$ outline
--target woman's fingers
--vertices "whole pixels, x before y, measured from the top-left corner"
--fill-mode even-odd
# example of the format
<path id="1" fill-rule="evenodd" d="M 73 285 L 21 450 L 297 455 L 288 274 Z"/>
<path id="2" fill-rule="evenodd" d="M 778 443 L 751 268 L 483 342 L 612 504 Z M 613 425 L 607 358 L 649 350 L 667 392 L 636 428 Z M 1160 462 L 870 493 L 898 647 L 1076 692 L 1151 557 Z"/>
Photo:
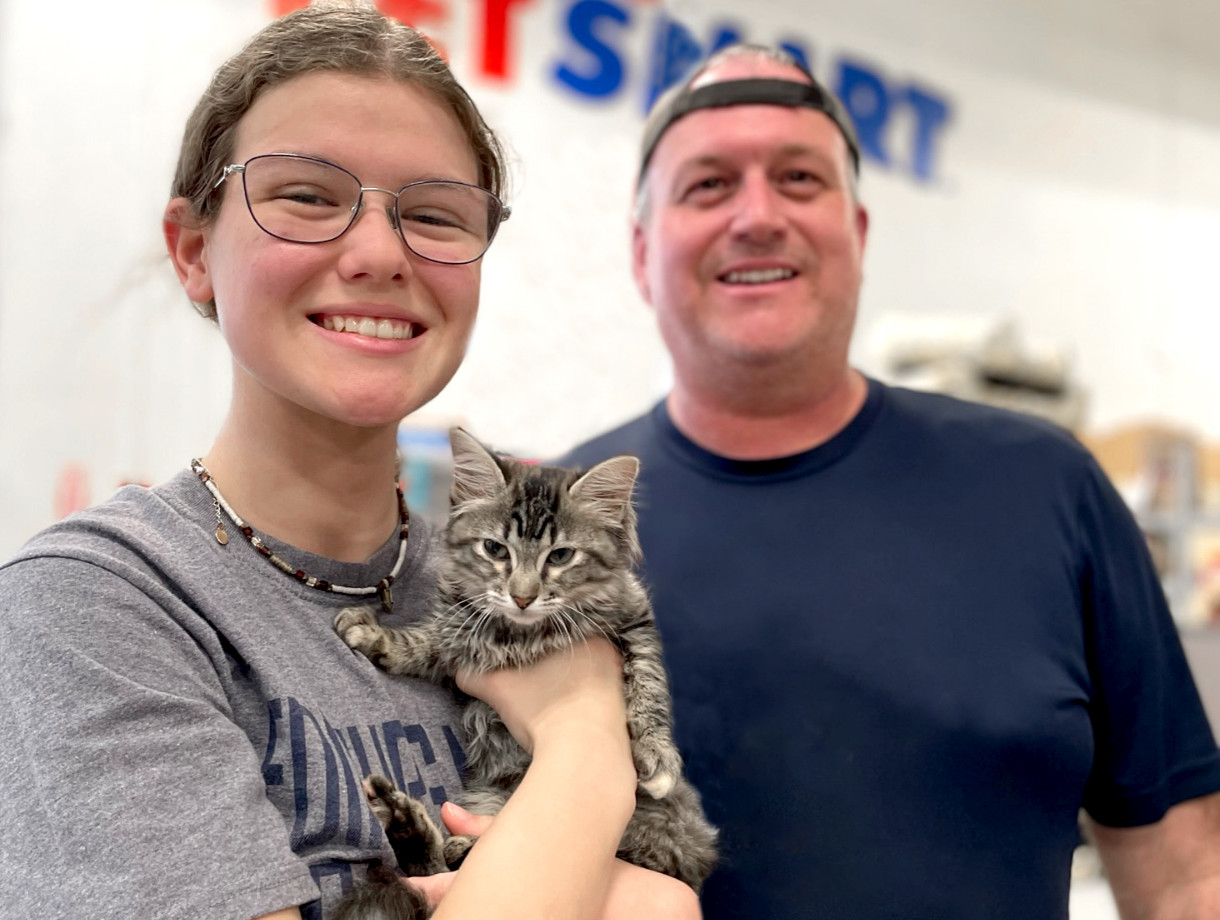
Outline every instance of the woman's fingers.
<path id="1" fill-rule="evenodd" d="M 453 802 L 445 802 L 441 808 L 441 816 L 447 829 L 453 835 L 470 836 L 479 837 L 491 827 L 494 820 L 493 816 L 478 815 L 470 812 Z"/>
<path id="2" fill-rule="evenodd" d="M 403 879 L 404 883 L 416 889 L 426 898 L 430 909 L 434 910 L 438 905 L 451 886 L 456 876 L 456 872 L 444 872 L 429 876 L 420 876 Z"/>

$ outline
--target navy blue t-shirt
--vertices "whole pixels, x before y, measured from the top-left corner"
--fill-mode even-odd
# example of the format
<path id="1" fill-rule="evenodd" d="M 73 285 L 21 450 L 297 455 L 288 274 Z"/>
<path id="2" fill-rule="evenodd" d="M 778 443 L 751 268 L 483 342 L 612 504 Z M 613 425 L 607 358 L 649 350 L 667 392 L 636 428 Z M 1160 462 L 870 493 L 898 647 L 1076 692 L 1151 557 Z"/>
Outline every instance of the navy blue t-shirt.
<path id="1" fill-rule="evenodd" d="M 671 672 L 677 739 L 711 820 L 721 828 L 723 860 L 703 891 L 705 918 L 930 918 L 1066 918 L 1071 858 L 1082 804 L 1101 823 L 1120 826 L 1154 823 L 1172 804 L 1220 789 L 1220 760 L 1142 536 L 1116 491 L 1084 448 L 1056 428 L 1023 416 L 870 381 L 867 403 L 848 427 L 827 443 L 795 457 L 755 462 L 730 461 L 702 449 L 677 432 L 662 403 L 648 414 L 571 452 L 563 462 L 584 466 L 618 453 L 633 453 L 643 462 L 638 497 L 645 568 Z"/>

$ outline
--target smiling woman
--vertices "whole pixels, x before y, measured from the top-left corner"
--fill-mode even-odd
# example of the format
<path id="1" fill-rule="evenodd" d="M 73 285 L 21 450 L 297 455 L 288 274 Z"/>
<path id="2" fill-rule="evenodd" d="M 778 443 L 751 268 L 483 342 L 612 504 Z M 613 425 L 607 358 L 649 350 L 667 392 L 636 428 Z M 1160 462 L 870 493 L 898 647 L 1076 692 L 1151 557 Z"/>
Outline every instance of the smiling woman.
<path id="1" fill-rule="evenodd" d="M 397 207 L 379 213 L 358 207 L 364 196 L 355 174 L 381 188 L 403 188 L 427 179 L 471 185 L 478 179 L 478 164 L 456 119 L 434 97 L 415 86 L 391 79 L 317 71 L 274 86 L 255 101 L 234 132 L 233 158 L 254 167 L 243 183 L 225 182 L 216 219 L 203 225 L 190 221 L 186 200 L 174 199 L 166 215 L 171 254 L 188 296 L 195 302 L 215 302 L 217 321 L 234 357 L 234 409 L 260 417 L 259 429 L 286 409 L 294 416 L 301 407 L 335 421 L 366 427 L 393 424 L 434 397 L 453 375 L 467 347 L 478 304 L 482 237 L 471 239 L 460 253 L 439 245 L 425 246 L 432 255 L 458 255 L 459 265 L 424 257 L 405 246 Z M 225 433 L 235 426 L 248 443 L 247 424 L 231 414 L 208 464 L 218 478 L 253 484 L 249 475 L 229 473 Z M 381 338 L 376 331 L 384 323 L 410 324 L 417 334 L 404 338 Z M 349 178 L 356 188 L 351 205 L 339 198 L 338 177 Z M 344 335 L 326 335 L 324 319 L 344 317 Z M 309 242 L 285 238 L 315 223 Z M 487 226 L 487 202 L 499 200 L 483 191 L 483 227 Z M 256 495 L 242 496 L 245 505 L 257 504 Z M 305 209 L 328 213 L 302 217 Z"/>
<path id="2" fill-rule="evenodd" d="M 632 810 L 636 778 L 627 741 L 620 661 L 610 646 L 486 678 L 470 689 L 497 709 L 533 745 L 534 763 L 513 802 L 489 829 L 444 803 L 460 789 L 464 736 L 453 693 L 428 683 L 387 677 L 348 649 L 332 631 L 333 616 L 355 596 L 381 599 L 387 625 L 406 625 L 422 617 L 434 597 L 434 535 L 410 515 L 395 484 L 397 426 L 444 388 L 461 362 L 478 309 L 481 261 L 506 214 L 500 146 L 442 60 L 418 33 L 364 6 L 320 4 L 272 23 L 219 69 L 188 123 L 164 227 L 168 252 L 186 295 L 218 327 L 232 356 L 232 401 L 212 447 L 168 482 L 150 489 L 133 487 L 37 536 L 0 570 L 0 680 L 9 715 L 0 771 L 9 787 L 0 799 L 0 897 L 10 918 L 96 916 L 331 918 L 352 888 L 375 876 L 385 905 L 421 903 L 421 895 L 378 867 L 395 865 L 393 851 L 366 800 L 361 777 L 383 773 L 462 833 L 487 832 L 461 872 L 427 880 L 439 917 L 662 916 L 698 912 L 690 889 L 668 878 L 615 863 L 614 851 Z M 45 873 L 58 879 L 51 891 L 33 883 Z"/>

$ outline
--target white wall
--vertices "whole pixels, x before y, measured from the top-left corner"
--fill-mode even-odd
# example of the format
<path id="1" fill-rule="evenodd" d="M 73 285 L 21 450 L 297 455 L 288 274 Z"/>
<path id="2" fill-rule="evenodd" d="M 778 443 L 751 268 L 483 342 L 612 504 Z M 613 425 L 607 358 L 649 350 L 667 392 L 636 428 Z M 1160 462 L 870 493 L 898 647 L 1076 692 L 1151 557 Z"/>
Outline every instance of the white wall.
<path id="1" fill-rule="evenodd" d="M 598 102 L 563 88 L 553 73 L 561 63 L 590 75 L 601 65 L 565 24 L 574 0 L 521 0 L 511 13 L 510 74 L 499 81 L 480 74 L 478 0 L 447 0 L 448 19 L 426 24 L 446 44 L 456 69 L 515 152 L 514 214 L 486 261 L 483 311 L 468 360 L 451 386 L 423 415 L 439 420 L 460 419 L 498 446 L 544 456 L 644 409 L 664 391 L 668 371 L 651 319 L 629 282 L 626 228 L 637 141 L 657 25 L 665 12 L 684 21 L 698 42 L 729 19 L 757 41 L 795 40 L 811 53 L 814 69 L 832 82 L 842 58 L 862 62 L 894 88 L 918 85 L 950 101 L 953 119 L 937 138 L 931 182 L 911 175 L 911 112 L 897 110 L 884 137 L 897 162 L 887 168 L 866 162 L 862 191 L 873 215 L 856 360 L 870 370 L 869 331 L 886 311 L 1016 316 L 1029 334 L 1071 346 L 1097 428 L 1157 414 L 1220 437 L 1220 304 L 1213 266 L 1220 246 L 1220 5 L 1182 0 L 884 0 L 752 1 L 746 21 L 736 0 L 668 3 L 600 0 L 623 15 L 598 19 L 596 36 L 624 66 L 621 88 Z M 215 332 L 192 313 L 161 254 L 159 222 L 183 122 L 214 67 L 271 14 L 259 0 L 123 0 L 107 3 L 0 0 L 0 556 L 56 517 L 56 487 L 70 464 L 82 468 L 95 501 L 123 480 L 159 481 L 206 449 L 228 400 L 228 364 Z"/>

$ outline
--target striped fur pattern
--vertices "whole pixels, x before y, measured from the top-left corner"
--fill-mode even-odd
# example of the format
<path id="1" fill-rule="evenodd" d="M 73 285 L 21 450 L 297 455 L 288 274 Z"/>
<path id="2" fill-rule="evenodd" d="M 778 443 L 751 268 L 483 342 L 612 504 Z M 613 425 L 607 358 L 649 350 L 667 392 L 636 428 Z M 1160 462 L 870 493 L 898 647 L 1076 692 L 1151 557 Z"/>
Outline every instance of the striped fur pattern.
<path id="1" fill-rule="evenodd" d="M 346 643 L 389 672 L 450 684 L 460 668 L 478 671 L 527 665 L 588 638 L 602 636 L 616 645 L 623 657 L 629 731 L 639 779 L 636 812 L 621 841 L 619 857 L 683 880 L 697 890 L 715 865 L 716 832 L 705 819 L 697 794 L 683 776 L 681 759 L 673 741 L 671 706 L 659 638 L 648 597 L 633 570 L 640 554 L 632 498 L 639 460 L 626 456 L 611 458 L 585 472 L 527 464 L 493 454 L 462 429 L 451 430 L 455 466 L 451 511 L 439 576 L 439 601 L 431 617 L 409 629 L 383 628 L 370 608 L 349 608 L 338 616 L 335 627 Z M 465 706 L 468 770 L 462 804 L 475 813 L 496 814 L 519 783 L 530 760 L 492 708 L 474 699 Z M 471 842 L 451 838 L 446 844 L 447 862 L 459 862 Z"/>

